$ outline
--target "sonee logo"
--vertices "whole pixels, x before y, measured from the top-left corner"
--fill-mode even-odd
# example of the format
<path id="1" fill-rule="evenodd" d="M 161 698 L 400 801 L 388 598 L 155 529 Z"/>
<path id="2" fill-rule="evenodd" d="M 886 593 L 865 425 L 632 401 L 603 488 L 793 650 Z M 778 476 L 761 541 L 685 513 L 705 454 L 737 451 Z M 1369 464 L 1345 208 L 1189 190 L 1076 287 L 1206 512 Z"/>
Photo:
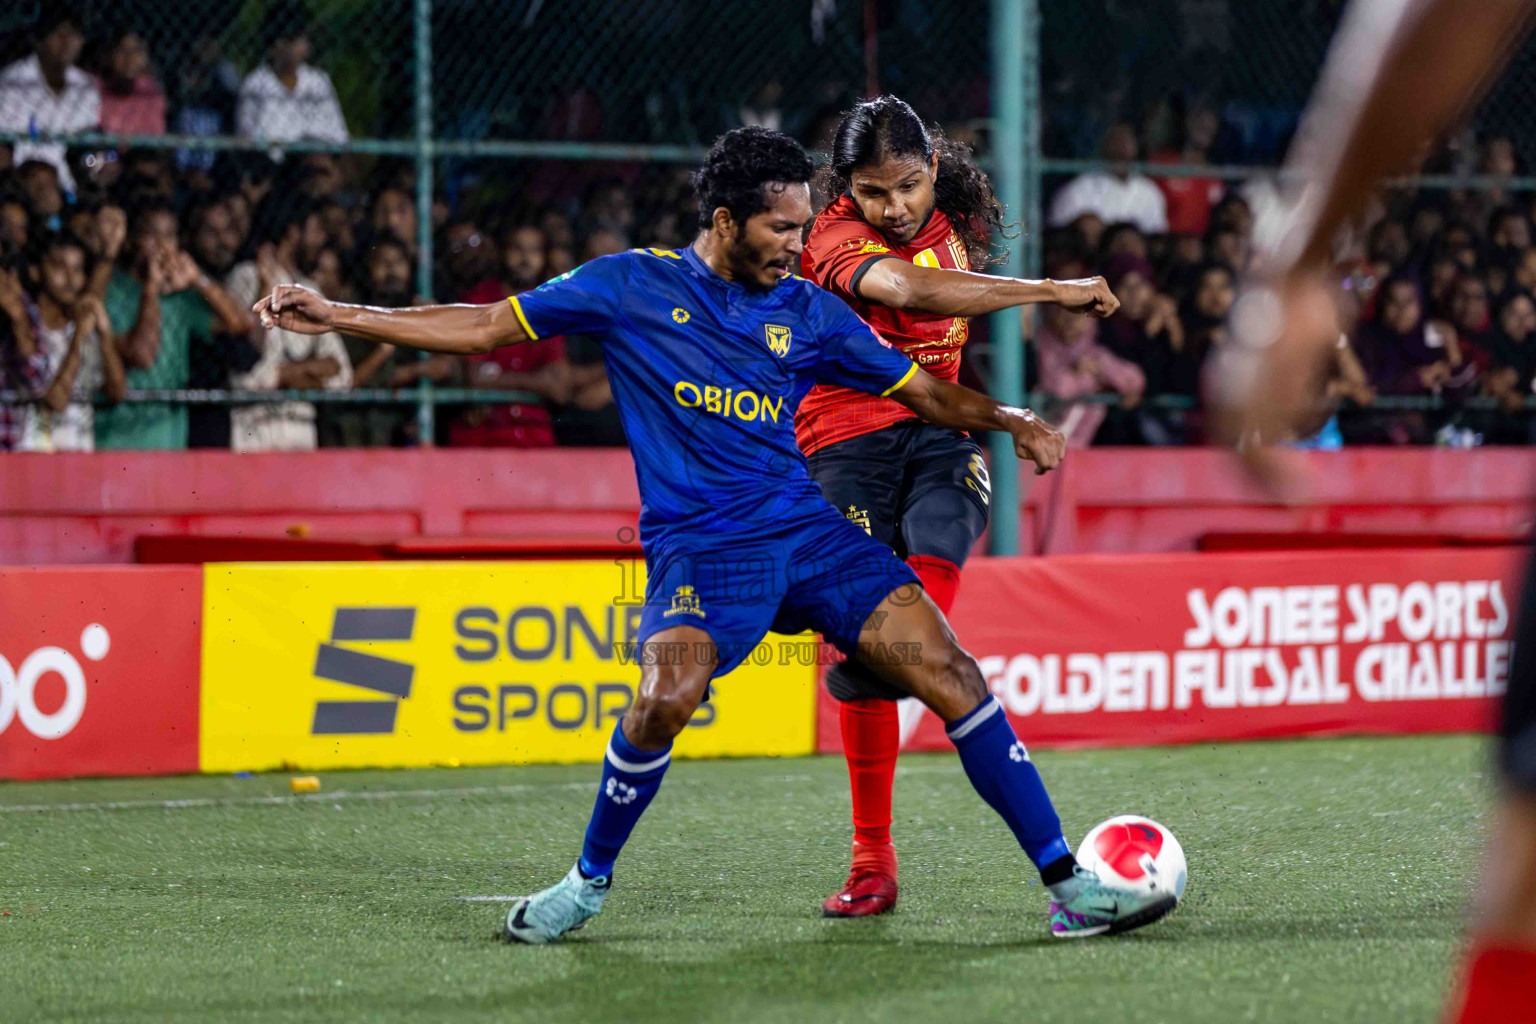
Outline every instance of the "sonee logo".
<path id="1" fill-rule="evenodd" d="M 411 607 L 341 608 L 335 610 L 330 640 L 320 644 L 313 672 L 316 677 L 367 689 L 388 696 L 382 700 L 317 701 L 311 735 L 357 735 L 393 733 L 400 700 L 410 697 L 414 671 L 411 664 L 338 646 L 341 642 L 409 641 L 413 633 L 416 609 Z"/>
<path id="2" fill-rule="evenodd" d="M 1029 761 L 1029 756 L 1025 744 L 1021 741 L 1016 741 L 1009 749 L 1009 756 L 1012 761 L 1019 763 Z"/>
<path id="3" fill-rule="evenodd" d="M 45 646 L 28 655 L 16 670 L 0 655 L 0 733 L 4 733 L 15 717 L 36 738 L 48 740 L 58 739 L 71 732 L 81 719 L 86 703 L 86 682 L 82 668 L 74 656 L 61 647 Z M 65 683 L 65 696 L 62 706 L 52 713 L 43 713 L 36 704 L 36 688 L 40 680 L 49 673 L 57 673 Z M 92 623 L 85 627 L 80 638 L 81 653 L 90 661 L 101 661 L 110 650 L 110 634 L 101 624 Z"/>
<path id="4" fill-rule="evenodd" d="M 631 803 L 638 795 L 637 789 L 622 782 L 616 778 L 609 778 L 605 788 L 605 793 L 610 800 L 617 804 L 623 805 Z"/>

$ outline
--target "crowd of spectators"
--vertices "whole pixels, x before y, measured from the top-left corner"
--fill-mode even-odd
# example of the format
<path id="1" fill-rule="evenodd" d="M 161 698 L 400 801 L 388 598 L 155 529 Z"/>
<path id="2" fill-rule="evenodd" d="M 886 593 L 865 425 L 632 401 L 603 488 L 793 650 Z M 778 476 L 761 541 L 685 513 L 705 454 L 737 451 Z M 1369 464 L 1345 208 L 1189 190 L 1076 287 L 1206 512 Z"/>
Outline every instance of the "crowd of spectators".
<path id="1" fill-rule="evenodd" d="M 68 148 L 42 137 L 0 148 L 0 389 L 33 397 L 0 405 L 0 450 L 220 447 L 243 451 L 419 444 L 413 403 L 282 401 L 240 405 L 120 400 L 128 389 L 310 390 L 401 389 L 419 385 L 523 392 L 529 401 L 438 406 L 434 442 L 470 446 L 624 445 L 598 345 L 584 337 L 551 338 L 475 357 L 422 357 L 358 339 L 258 330 L 249 305 L 278 283 L 302 283 L 331 298 L 396 308 L 421 301 L 415 166 L 357 155 Z M 1226 182 L 1214 174 L 1153 178 L 1133 171 L 1136 162 L 1208 165 L 1223 122 L 1214 109 L 1196 104 L 1183 113 L 1180 132 L 1144 155 L 1142 127 L 1114 123 L 1102 137 L 1103 169 L 1059 183 L 1048 203 L 1044 242 L 1048 275 L 1064 279 L 1102 273 L 1123 302 L 1119 314 L 1102 322 L 1045 307 L 1027 339 L 1029 385 L 1051 395 L 1046 413 L 1068 430 L 1072 444 L 1185 444 L 1204 439 L 1200 402 L 1206 357 L 1226 342 L 1226 320 L 1252 249 L 1255 212 L 1274 199 L 1270 181 Z M 1300 443 L 1525 443 L 1533 438 L 1527 407 L 1536 373 L 1536 207 L 1510 191 L 1386 192 L 1338 248 L 1342 300 L 1354 325 L 1339 339 L 1324 406 Z M 181 69 L 171 98 L 144 38 L 125 29 L 88 42 L 79 19 L 55 4 L 37 22 L 32 53 L 0 71 L 0 130 L 231 133 L 275 141 L 347 139 L 347 123 L 327 73 L 312 64 L 307 33 L 292 19 L 270 34 L 264 62 L 243 76 L 211 51 Z M 461 170 L 432 205 L 432 296 L 441 301 L 487 303 L 535 286 L 589 259 L 637 245 L 677 248 L 692 240 L 696 219 L 686 167 L 553 162 Z M 1461 159 L 1497 179 L 1520 171 L 1510 139 L 1462 143 Z M 1441 398 L 1421 409 L 1385 408 L 1380 396 Z M 770 96 L 755 96 L 741 116 L 777 115 Z M 984 350 L 987 326 L 976 323 L 972 348 Z M 976 387 L 976 376 L 977 350 L 962 378 Z"/>
<path id="2" fill-rule="evenodd" d="M 291 18 L 271 34 L 266 60 L 242 79 L 213 56 L 182 74 L 177 103 L 170 103 L 142 36 L 124 29 L 88 48 L 81 20 L 61 5 L 45 11 L 35 26 L 33 53 L 0 71 L 0 129 L 29 132 L 35 139 L 0 146 L 0 389 L 31 397 L 0 405 L 0 450 L 167 449 L 217 446 L 246 451 L 419 443 L 415 403 L 340 403 L 285 400 L 240 405 L 121 400 L 127 391 L 209 389 L 243 391 L 405 389 L 427 380 L 446 387 L 518 391 L 536 401 L 441 407 L 435 423 L 437 443 L 486 446 L 619 445 L 625 443 L 599 352 L 588 338 L 552 338 L 473 358 L 425 357 L 352 338 L 260 330 L 249 311 L 256 298 L 279 284 L 300 283 L 333 298 L 390 307 L 420 303 L 415 166 L 332 154 L 203 153 L 144 147 L 126 150 L 67 148 L 47 134 L 89 131 L 157 136 L 171 127 L 199 134 L 235 133 L 277 142 L 300 139 L 347 140 L 346 121 L 326 72 L 309 64 L 308 34 Z M 592 257 L 629 248 L 639 233 L 655 244 L 684 245 L 694 216 L 684 178 L 673 172 L 591 167 L 584 176 L 536 169 L 518 191 L 531 201 L 437 200 L 429 227 L 436 255 L 431 291 L 440 300 L 488 303 L 527 289 Z M 635 195 L 649 196 L 638 219 Z"/>
<path id="3" fill-rule="evenodd" d="M 1536 196 L 1497 187 L 1480 190 L 1383 189 L 1356 223 L 1333 242 L 1343 326 L 1316 418 L 1294 443 L 1322 448 L 1350 444 L 1436 444 L 1464 447 L 1487 443 L 1528 443 L 1536 438 L 1530 413 L 1536 362 L 1536 249 L 1532 226 Z M 1044 247 L 1047 273 L 1055 278 L 1101 273 L 1124 303 L 1117 315 L 1101 323 L 1046 309 L 1033 341 L 1035 386 L 1054 396 L 1053 416 L 1070 427 L 1071 443 L 1160 444 L 1199 442 L 1205 435 L 1200 406 L 1208 357 L 1228 339 L 1226 321 L 1251 258 L 1256 211 L 1275 208 L 1277 191 L 1270 178 L 1226 182 L 1216 176 L 1151 177 L 1134 171 L 1136 161 L 1205 166 L 1220 123 L 1212 109 L 1190 108 L 1178 144 L 1143 157 L 1134 125 L 1119 122 L 1106 130 L 1102 152 L 1106 167 L 1066 181 L 1051 196 Z M 1434 161 L 1509 180 L 1521 171 L 1512 139 L 1462 136 Z M 1081 400 L 1088 394 L 1118 396 L 1110 409 Z"/>

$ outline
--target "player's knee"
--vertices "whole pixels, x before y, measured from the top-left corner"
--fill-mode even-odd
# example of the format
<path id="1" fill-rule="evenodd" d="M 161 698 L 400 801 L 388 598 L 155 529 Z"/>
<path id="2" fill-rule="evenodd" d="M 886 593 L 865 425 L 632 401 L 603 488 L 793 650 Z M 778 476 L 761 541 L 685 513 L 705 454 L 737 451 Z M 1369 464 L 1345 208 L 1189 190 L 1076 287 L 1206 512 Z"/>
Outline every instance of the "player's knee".
<path id="1" fill-rule="evenodd" d="M 659 690 L 655 692 L 639 694 L 625 715 L 625 731 L 631 741 L 642 747 L 663 747 L 684 729 L 697 707 L 697 701 L 681 691 Z"/>
<path id="2" fill-rule="evenodd" d="M 985 699 L 988 693 L 985 680 L 976 661 L 954 642 L 940 643 L 931 656 L 925 653 L 924 661 L 929 664 L 933 686 L 951 702 L 967 709 L 974 707 Z"/>

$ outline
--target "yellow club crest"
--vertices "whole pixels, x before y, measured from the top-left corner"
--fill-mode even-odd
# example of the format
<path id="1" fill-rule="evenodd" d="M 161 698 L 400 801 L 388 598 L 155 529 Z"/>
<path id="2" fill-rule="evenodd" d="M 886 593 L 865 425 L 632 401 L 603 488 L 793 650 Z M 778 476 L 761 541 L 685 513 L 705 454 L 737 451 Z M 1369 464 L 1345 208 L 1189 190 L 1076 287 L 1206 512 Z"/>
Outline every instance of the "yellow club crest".
<path id="1" fill-rule="evenodd" d="M 691 316 L 688 311 L 678 306 L 672 311 L 671 316 L 674 321 L 679 324 L 685 324 L 690 320 Z"/>
<path id="2" fill-rule="evenodd" d="M 773 353 L 781 358 L 787 355 L 791 340 L 791 332 L 790 328 L 770 324 L 766 324 L 765 329 L 768 346 Z"/>
<path id="3" fill-rule="evenodd" d="M 663 613 L 664 617 L 680 614 L 688 614 L 706 617 L 700 606 L 700 600 L 693 587 L 686 585 L 682 585 L 677 588 L 672 600 L 671 608 Z"/>
<path id="4" fill-rule="evenodd" d="M 933 249 L 929 248 L 922 251 L 915 255 L 912 261 L 915 265 L 937 269 L 941 266 L 937 255 Z"/>
<path id="5" fill-rule="evenodd" d="M 858 509 L 855 505 L 849 505 L 844 517 L 854 523 L 862 527 L 866 533 L 872 535 L 872 531 L 867 510 Z"/>

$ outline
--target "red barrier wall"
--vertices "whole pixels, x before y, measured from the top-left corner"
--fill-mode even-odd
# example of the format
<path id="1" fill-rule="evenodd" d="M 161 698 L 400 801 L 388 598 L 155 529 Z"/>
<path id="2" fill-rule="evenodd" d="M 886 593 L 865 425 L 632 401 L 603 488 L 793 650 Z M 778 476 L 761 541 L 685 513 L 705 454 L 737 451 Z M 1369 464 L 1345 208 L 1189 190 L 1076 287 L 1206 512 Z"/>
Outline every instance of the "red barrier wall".
<path id="1" fill-rule="evenodd" d="M 279 537 L 298 526 L 316 539 L 392 541 L 416 536 L 525 537 L 610 542 L 637 519 L 639 501 L 628 453 L 621 450 L 556 449 L 539 451 L 439 450 L 339 450 L 297 454 L 243 455 L 215 452 L 0 455 L 0 564 L 128 562 L 134 537 L 144 534 Z M 1094 449 L 1074 452 L 1061 470 L 1040 479 L 1029 478 L 1023 539 L 1031 553 L 1190 551 L 1200 536 L 1213 531 L 1287 533 L 1515 534 L 1527 528 L 1536 460 L 1534 448 L 1492 448 L 1472 451 L 1369 449 L 1307 455 L 1316 470 L 1317 502 L 1301 509 L 1274 505 L 1237 478 L 1229 455 L 1210 449 Z"/>

